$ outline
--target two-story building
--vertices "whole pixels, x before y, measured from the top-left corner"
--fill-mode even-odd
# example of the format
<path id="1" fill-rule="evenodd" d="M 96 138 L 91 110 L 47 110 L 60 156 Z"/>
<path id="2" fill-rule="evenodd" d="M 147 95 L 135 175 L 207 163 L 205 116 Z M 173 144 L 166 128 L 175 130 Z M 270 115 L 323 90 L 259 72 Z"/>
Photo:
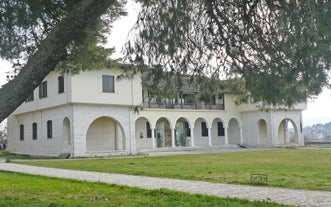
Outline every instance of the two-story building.
<path id="1" fill-rule="evenodd" d="M 67 74 L 63 75 L 52 71 L 31 95 L 8 119 L 8 151 L 15 153 L 48 156 L 57 156 L 63 153 L 70 153 L 72 157 L 81 157 L 132 154 L 143 152 L 163 150 L 178 150 L 202 147 L 219 147 L 239 144 L 253 146 L 264 146 L 305 145 L 300 127 L 301 119 L 301 111 L 306 108 L 305 104 L 298 105 L 291 109 L 270 109 L 266 111 L 260 110 L 256 104 L 243 104 L 237 105 L 235 102 L 238 95 L 222 91 L 212 92 L 210 101 L 206 103 L 199 98 L 201 94 L 197 87 L 185 85 L 180 88 L 170 96 L 157 96 L 153 88 L 147 87 L 144 83 L 148 81 L 142 75 L 136 75 L 131 78 L 119 78 L 123 72 L 119 69 L 114 68 L 110 70 L 83 71 L 78 75 Z M 287 132 L 288 122 L 292 125 L 295 131 L 294 136 L 288 137 Z"/>

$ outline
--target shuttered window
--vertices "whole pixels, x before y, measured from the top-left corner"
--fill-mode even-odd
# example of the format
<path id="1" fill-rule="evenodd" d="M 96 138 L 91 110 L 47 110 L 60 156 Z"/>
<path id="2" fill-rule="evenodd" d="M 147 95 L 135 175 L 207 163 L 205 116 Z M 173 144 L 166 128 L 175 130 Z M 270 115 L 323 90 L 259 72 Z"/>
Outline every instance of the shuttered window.
<path id="1" fill-rule="evenodd" d="M 111 93 L 113 93 L 115 91 L 114 82 L 114 76 L 107 75 L 103 75 L 102 78 L 102 92 Z"/>

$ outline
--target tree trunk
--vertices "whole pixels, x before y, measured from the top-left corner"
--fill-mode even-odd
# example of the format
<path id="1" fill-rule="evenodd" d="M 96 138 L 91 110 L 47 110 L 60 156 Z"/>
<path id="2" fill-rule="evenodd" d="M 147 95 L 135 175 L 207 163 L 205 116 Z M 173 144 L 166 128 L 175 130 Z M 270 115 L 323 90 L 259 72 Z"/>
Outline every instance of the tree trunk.
<path id="1" fill-rule="evenodd" d="M 95 23 L 98 18 L 107 11 L 107 10 L 114 2 L 114 0 L 84 0 L 58 24 L 40 44 L 35 54 L 30 57 L 26 64 L 15 78 L 0 88 L 0 123 L 6 118 L 18 107 L 23 103 L 26 99 L 42 81 L 50 71 L 54 70 L 57 64 L 67 56 L 66 47 L 80 35 L 79 33 Z"/>

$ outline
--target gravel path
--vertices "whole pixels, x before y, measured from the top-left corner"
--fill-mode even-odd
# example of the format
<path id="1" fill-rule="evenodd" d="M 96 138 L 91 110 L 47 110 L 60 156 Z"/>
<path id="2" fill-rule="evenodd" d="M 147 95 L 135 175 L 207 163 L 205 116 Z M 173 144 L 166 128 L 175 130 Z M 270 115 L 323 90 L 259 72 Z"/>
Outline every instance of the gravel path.
<path id="1" fill-rule="evenodd" d="M 5 171 L 16 172 L 37 175 L 41 175 L 51 177 L 76 179 L 84 181 L 95 182 L 100 182 L 123 185 L 148 189 L 156 189 L 165 188 L 173 190 L 191 193 L 195 193 L 213 195 L 220 197 L 233 197 L 254 200 L 270 200 L 279 203 L 303 206 L 308 206 L 331 207 L 331 192 L 319 191 L 311 191 L 290 189 L 269 187 L 262 187 L 214 183 L 198 181 L 193 181 L 174 179 L 158 178 L 142 176 L 137 176 L 105 173 L 70 170 L 41 167 L 37 167 L 10 163 L 0 163 L 0 170 Z"/>

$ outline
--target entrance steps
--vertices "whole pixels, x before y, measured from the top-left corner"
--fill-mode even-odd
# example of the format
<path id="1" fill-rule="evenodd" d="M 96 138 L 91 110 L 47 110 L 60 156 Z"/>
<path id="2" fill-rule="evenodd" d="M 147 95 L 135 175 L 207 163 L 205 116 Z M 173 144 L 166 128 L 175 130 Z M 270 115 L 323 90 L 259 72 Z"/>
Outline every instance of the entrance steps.
<path id="1" fill-rule="evenodd" d="M 139 150 L 138 153 L 153 156 L 163 155 L 170 154 L 188 154 L 207 153 L 215 153 L 224 152 L 239 151 L 243 150 L 243 149 L 236 145 L 222 145 L 220 146 L 206 146 L 186 147 L 174 147 L 160 148 L 141 150 Z"/>

